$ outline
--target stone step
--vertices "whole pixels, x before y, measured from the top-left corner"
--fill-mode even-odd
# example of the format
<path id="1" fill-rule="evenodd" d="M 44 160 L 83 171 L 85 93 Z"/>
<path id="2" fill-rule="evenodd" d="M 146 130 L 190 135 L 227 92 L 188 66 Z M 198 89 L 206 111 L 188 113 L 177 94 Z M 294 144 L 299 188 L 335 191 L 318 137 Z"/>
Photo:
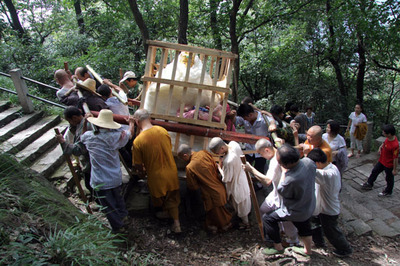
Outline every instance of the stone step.
<path id="1" fill-rule="evenodd" d="M 64 159 L 61 147 L 59 145 L 55 145 L 53 149 L 51 149 L 45 153 L 32 164 L 31 169 L 35 171 L 41 175 L 46 178 L 50 177 L 52 173 L 62 165 L 64 161 Z"/>
<path id="2" fill-rule="evenodd" d="M 2 112 L 10 107 L 10 102 L 6 101 L 0 101 L 0 112 Z"/>
<path id="3" fill-rule="evenodd" d="M 21 116 L 21 112 L 22 108 L 20 107 L 13 107 L 8 109 L 7 109 L 0 113 L 0 127 L 2 127 L 10 122 L 15 119 Z"/>
<path id="4" fill-rule="evenodd" d="M 50 148 L 59 143 L 55 138 L 54 126 L 53 127 L 33 142 L 17 153 L 15 156 L 18 161 L 25 164 L 28 164 L 34 161 Z M 68 126 L 68 122 L 64 121 L 57 125 L 57 127 L 63 134 Z"/>
<path id="5" fill-rule="evenodd" d="M 3 142 L 0 148 L 0 151 L 11 154 L 15 154 L 31 143 L 38 138 L 45 132 L 51 128 L 57 125 L 61 120 L 60 116 L 56 115 L 46 117 L 42 119 L 30 127 L 16 134 L 5 142 Z"/>
<path id="6" fill-rule="evenodd" d="M 344 207 L 349 211 L 356 217 L 360 219 L 365 222 L 366 222 L 373 219 L 374 215 L 373 214 L 368 208 L 361 204 L 357 202 L 356 198 L 357 198 L 361 197 L 355 193 L 361 193 L 347 185 L 346 185 L 342 187 L 342 190 L 340 194 L 341 203 L 342 207 Z"/>
<path id="7" fill-rule="evenodd" d="M 372 229 L 375 232 L 381 236 L 388 237 L 394 237 L 398 235 L 400 235 L 400 232 L 387 224 L 386 222 L 379 218 L 374 218 L 374 219 L 367 222 L 367 223 Z"/>
<path id="8" fill-rule="evenodd" d="M 11 137 L 15 134 L 19 132 L 28 128 L 43 116 L 43 112 L 35 112 L 35 113 L 24 115 L 23 117 L 19 118 L 16 119 L 4 126 L 4 127 L 0 128 L 0 142 L 6 140 Z"/>

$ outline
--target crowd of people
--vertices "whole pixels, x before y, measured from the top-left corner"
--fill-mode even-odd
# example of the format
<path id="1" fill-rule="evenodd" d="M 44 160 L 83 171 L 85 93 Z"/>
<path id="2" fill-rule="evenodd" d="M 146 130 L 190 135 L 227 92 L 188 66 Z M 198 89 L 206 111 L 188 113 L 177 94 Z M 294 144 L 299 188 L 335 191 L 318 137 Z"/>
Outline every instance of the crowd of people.
<path id="1" fill-rule="evenodd" d="M 229 230 L 234 226 L 241 230 L 248 230 L 250 226 L 249 216 L 253 207 L 260 211 L 266 242 L 271 244 L 262 251 L 268 255 L 282 254 L 287 246 L 297 253 L 307 256 L 312 253 L 312 242 L 317 247 L 326 247 L 324 235 L 334 248 L 333 255 L 344 257 L 352 254 L 352 249 L 339 227 L 341 176 L 346 168 L 349 157 L 361 155 L 363 139 L 366 133 L 366 117 L 362 112 L 362 106 L 357 104 L 354 112 L 350 114 L 347 130 L 351 140 L 351 151 L 348 155 L 345 139 L 339 134 L 340 126 L 335 120 L 328 121 L 325 134 L 317 124 L 312 107 L 307 107 L 305 113 L 300 112 L 296 104 L 291 103 L 285 112 L 283 107 L 274 104 L 269 112 L 256 108 L 250 98 L 245 98 L 236 110 L 229 110 L 229 121 L 232 129 L 243 126 L 245 133 L 265 137 L 252 144 L 244 144 L 246 163 L 241 162 L 244 152 L 239 143 L 232 141 L 228 143 L 218 137 L 211 139 L 207 150 L 194 151 L 188 144 L 181 144 L 177 150 L 177 157 L 186 162 L 186 185 L 189 190 L 200 190 L 205 212 L 205 229 L 214 234 Z M 156 218 L 173 220 L 171 232 L 182 233 L 179 216 L 180 194 L 177 166 L 172 151 L 171 137 L 164 128 L 152 125 L 149 111 L 138 108 L 131 117 L 125 102 L 130 88 L 134 88 L 137 82 L 136 74 L 129 70 L 120 81 L 119 86 L 112 84 L 110 80 L 103 80 L 103 84 L 98 84 L 86 68 L 77 68 L 74 76 L 62 69 L 55 71 L 55 79 L 61 87 L 56 97 L 68 106 L 63 113 L 70 126 L 66 133 L 57 137 L 65 153 L 79 157 L 83 169 L 85 184 L 92 196 L 102 207 L 114 233 L 123 232 L 129 220 L 121 190 L 122 176 L 119 153 L 130 168 L 137 174 L 139 179 L 146 179 L 153 206 L 157 209 Z M 362 185 L 362 189 L 371 190 L 379 173 L 386 171 L 387 187 L 378 196 L 391 196 L 393 188 L 394 177 L 397 173 L 399 147 L 395 129 L 392 125 L 385 125 L 382 130 L 386 140 L 379 149 L 381 155 L 368 180 Z M 128 125 L 123 126 L 113 121 L 113 113 L 126 116 Z M 252 206 L 251 192 L 253 188 L 262 199 L 260 206 Z M 90 111 L 100 111 L 97 119 L 84 110 L 86 105 Z M 254 187 L 250 187 L 246 177 L 246 172 L 254 178 Z M 239 222 L 233 225 L 233 217 L 237 217 Z M 305 247 L 299 248 L 299 238 Z M 141 98 L 137 90 L 134 97 Z"/>

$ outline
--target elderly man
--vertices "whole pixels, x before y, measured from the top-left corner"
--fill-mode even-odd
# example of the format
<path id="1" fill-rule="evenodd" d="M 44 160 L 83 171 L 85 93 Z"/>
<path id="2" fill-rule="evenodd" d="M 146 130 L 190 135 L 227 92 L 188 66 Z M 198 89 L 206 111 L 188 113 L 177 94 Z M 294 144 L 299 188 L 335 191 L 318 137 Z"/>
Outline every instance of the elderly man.
<path id="1" fill-rule="evenodd" d="M 311 150 L 315 148 L 319 148 L 324 151 L 327 157 L 328 162 L 332 162 L 332 151 L 330 146 L 322 137 L 323 134 L 322 129 L 320 126 L 312 126 L 307 132 L 307 139 L 304 144 L 300 144 L 299 147 L 301 147 L 304 155 L 307 156 L 307 155 Z"/>
<path id="2" fill-rule="evenodd" d="M 194 190 L 200 189 L 206 213 L 206 218 L 205 222 L 206 228 L 213 233 L 217 233 L 217 231 L 226 231 L 231 225 L 230 221 L 232 216 L 228 210 L 223 206 L 227 203 L 226 194 L 226 189 L 219 176 L 218 168 L 211 154 L 204 150 L 195 153 L 188 145 L 182 144 L 177 151 L 179 158 L 187 162 L 186 171 L 187 185 L 189 189 Z"/>
<path id="3" fill-rule="evenodd" d="M 174 221 L 172 231 L 179 234 L 181 231 L 178 208 L 180 203 L 179 184 L 177 169 L 172 152 L 172 146 L 170 137 L 167 131 L 161 127 L 151 125 L 150 116 L 147 110 L 143 109 L 138 109 L 133 116 L 138 127 L 141 131 L 139 135 L 134 140 L 132 149 L 133 153 L 133 163 L 139 174 L 144 177 L 147 172 L 148 185 L 154 207 L 162 207 L 163 211 L 156 214 L 157 218 L 167 218 L 172 217 Z"/>
<path id="4" fill-rule="evenodd" d="M 304 158 L 299 161 L 300 156 L 298 151 L 291 146 L 285 144 L 277 151 L 277 160 L 284 170 L 284 175 L 277 189 L 281 199 L 281 204 L 279 208 L 263 216 L 264 232 L 274 243 L 274 248 L 270 248 L 264 249 L 263 253 L 267 255 L 282 254 L 284 251 L 281 241 L 278 222 L 283 221 L 292 221 L 298 231 L 298 233 L 304 244 L 304 251 L 296 247 L 292 247 L 293 251 L 306 255 L 311 255 L 311 251 L 312 235 L 310 219 L 316 206 L 315 195 L 315 180 L 316 168 L 315 163 L 308 158 Z"/>
<path id="5" fill-rule="evenodd" d="M 249 227 L 248 215 L 251 210 L 251 204 L 250 191 L 245 173 L 241 166 L 241 161 L 240 157 L 243 153 L 238 143 L 234 141 L 231 141 L 228 146 L 220 137 L 214 137 L 209 144 L 209 149 L 216 154 L 223 156 L 222 169 L 223 176 L 222 180 L 226 186 L 228 198 L 231 198 L 231 202 L 238 216 L 243 221 L 239 225 L 239 229 L 248 229 Z"/>
<path id="6" fill-rule="evenodd" d="M 260 211 L 261 215 L 272 212 L 280 207 L 281 201 L 281 197 L 277 189 L 278 186 L 283 179 L 281 178 L 282 174 L 282 170 L 276 158 L 277 151 L 269 140 L 265 139 L 259 139 L 255 145 L 257 152 L 266 159 L 269 160 L 269 167 L 268 171 L 265 175 L 256 170 L 252 165 L 247 162 L 243 167 L 246 171 L 252 173 L 255 178 L 260 181 L 264 185 L 269 187 L 272 183 L 273 188 L 263 202 L 260 207 Z M 286 221 L 281 223 L 283 230 L 288 238 L 287 241 L 290 244 L 298 244 L 297 230 L 294 226 L 292 222 Z"/>

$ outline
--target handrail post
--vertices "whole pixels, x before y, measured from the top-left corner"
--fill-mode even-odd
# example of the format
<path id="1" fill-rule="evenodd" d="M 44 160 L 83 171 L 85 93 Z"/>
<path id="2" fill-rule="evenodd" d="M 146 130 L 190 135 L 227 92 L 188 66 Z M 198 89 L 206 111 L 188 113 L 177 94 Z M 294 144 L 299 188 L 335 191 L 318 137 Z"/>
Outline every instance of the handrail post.
<path id="1" fill-rule="evenodd" d="M 22 73 L 20 69 L 14 69 L 10 71 L 11 80 L 12 78 L 14 85 L 17 92 L 19 101 L 23 109 L 24 114 L 25 113 L 31 113 L 34 111 L 33 104 L 30 98 L 29 99 L 27 95 L 28 93 L 28 89 L 24 79 L 22 79 Z"/>
<path id="2" fill-rule="evenodd" d="M 373 123 L 372 121 L 368 121 L 367 124 L 367 132 L 366 136 L 364 140 L 365 140 L 363 144 L 364 153 L 369 154 L 371 150 L 372 141 L 373 131 Z"/>

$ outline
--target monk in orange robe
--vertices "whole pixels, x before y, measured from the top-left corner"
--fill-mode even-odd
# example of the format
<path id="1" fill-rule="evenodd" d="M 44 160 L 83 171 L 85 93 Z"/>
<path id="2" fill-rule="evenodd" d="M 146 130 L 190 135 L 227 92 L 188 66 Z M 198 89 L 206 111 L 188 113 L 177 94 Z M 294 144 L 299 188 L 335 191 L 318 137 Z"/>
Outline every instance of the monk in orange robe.
<path id="1" fill-rule="evenodd" d="M 326 154 L 328 162 L 332 162 L 332 151 L 330 146 L 322 137 L 322 130 L 320 126 L 312 126 L 307 132 L 307 139 L 304 144 L 300 144 L 299 146 L 301 150 L 305 156 L 313 149 L 315 148 L 319 148 Z"/>
<path id="2" fill-rule="evenodd" d="M 197 152 L 193 152 L 189 146 L 183 143 L 178 150 L 178 157 L 189 163 L 186 167 L 187 188 L 194 190 L 200 189 L 206 213 L 206 217 L 205 224 L 207 229 L 216 234 L 217 230 L 224 231 L 228 230 L 231 226 L 230 222 L 232 217 L 231 213 L 223 206 L 227 203 L 226 194 L 226 190 L 224 185 L 218 175 L 218 168 L 211 154 L 204 150 Z"/>
<path id="3" fill-rule="evenodd" d="M 177 169 L 172 153 L 172 146 L 170 137 L 168 133 L 164 128 L 157 126 L 152 126 L 149 113 L 144 109 L 138 109 L 133 116 L 138 127 L 141 131 L 139 135 L 134 140 L 132 148 L 133 160 L 134 165 L 139 174 L 143 176 L 147 173 L 148 185 L 154 207 L 163 207 L 163 212 L 155 214 L 158 218 L 163 218 L 173 217 L 174 222 L 172 229 L 176 234 L 181 232 L 178 209 L 180 202 L 179 183 Z"/>

